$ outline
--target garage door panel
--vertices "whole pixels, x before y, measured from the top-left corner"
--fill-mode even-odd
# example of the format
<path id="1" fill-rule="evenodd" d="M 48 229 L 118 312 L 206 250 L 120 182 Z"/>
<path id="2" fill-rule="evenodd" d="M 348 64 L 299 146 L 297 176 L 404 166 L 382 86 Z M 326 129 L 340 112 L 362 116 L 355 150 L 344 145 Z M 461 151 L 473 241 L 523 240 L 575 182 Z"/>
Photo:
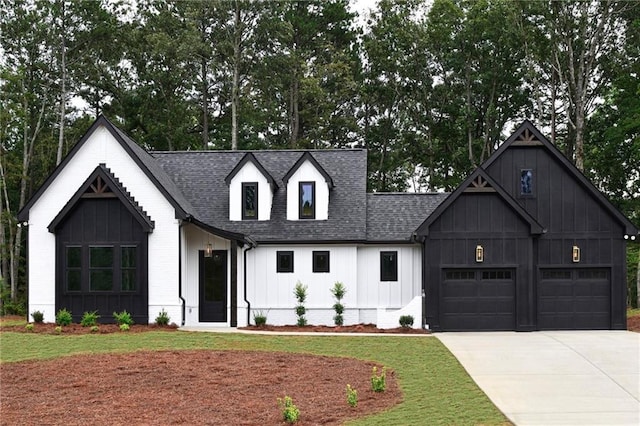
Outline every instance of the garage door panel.
<path id="1" fill-rule="evenodd" d="M 538 300 L 538 328 L 542 330 L 547 329 L 610 329 L 610 282 L 608 269 L 603 268 L 595 269 L 577 269 L 553 270 L 541 270 L 541 279 L 537 286 Z M 564 279 L 556 279 L 561 276 Z"/>
<path id="2" fill-rule="evenodd" d="M 514 274 L 509 270 L 499 269 L 501 270 L 478 270 L 444 271 L 444 278 L 441 290 L 441 326 L 443 330 L 456 331 L 485 330 L 515 330 L 515 284 L 512 278 Z"/>

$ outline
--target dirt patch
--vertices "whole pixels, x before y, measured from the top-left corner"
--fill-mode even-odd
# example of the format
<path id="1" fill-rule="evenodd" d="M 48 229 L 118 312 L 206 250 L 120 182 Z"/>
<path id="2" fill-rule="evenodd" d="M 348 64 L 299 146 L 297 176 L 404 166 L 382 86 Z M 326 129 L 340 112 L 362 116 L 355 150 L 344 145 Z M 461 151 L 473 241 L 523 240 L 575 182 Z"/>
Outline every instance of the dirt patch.
<path id="1" fill-rule="evenodd" d="M 324 332 L 347 333 L 375 333 L 406 334 L 430 334 L 428 330 L 408 328 L 401 327 L 389 329 L 383 329 L 377 328 L 375 324 L 356 324 L 358 325 L 338 326 L 330 326 L 316 325 L 298 326 L 294 325 L 276 326 L 270 325 L 256 326 L 240 327 L 239 329 L 246 330 L 284 332 Z"/>
<path id="2" fill-rule="evenodd" d="M 629 317 L 627 319 L 627 329 L 630 331 L 639 332 L 640 334 L 640 315 L 635 315 L 637 316 Z"/>
<path id="3" fill-rule="evenodd" d="M 137 424 L 161 425 L 168 424 L 203 424 L 284 425 L 277 399 L 289 395 L 300 410 L 300 425 L 338 425 L 347 420 L 388 409 L 401 401 L 401 395 L 394 372 L 387 370 L 386 392 L 374 393 L 370 385 L 371 371 L 375 363 L 346 358 L 265 352 L 193 350 L 71 356 L 48 361 L 30 361 L 0 364 L 0 381 L 3 387 L 0 395 L 1 425 L 32 424 L 110 424 L 114 425 Z M 346 402 L 346 384 L 358 390 L 358 406 L 352 409 Z"/>

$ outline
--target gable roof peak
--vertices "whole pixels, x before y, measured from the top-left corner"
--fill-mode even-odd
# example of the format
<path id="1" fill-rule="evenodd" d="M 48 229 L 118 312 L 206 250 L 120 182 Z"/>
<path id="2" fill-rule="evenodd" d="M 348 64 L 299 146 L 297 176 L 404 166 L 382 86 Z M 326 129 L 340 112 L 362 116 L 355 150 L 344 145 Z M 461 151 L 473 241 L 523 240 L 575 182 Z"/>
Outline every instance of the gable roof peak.
<path id="1" fill-rule="evenodd" d="M 269 184 L 274 192 L 278 187 L 278 186 L 275 180 L 269 172 L 265 169 L 252 152 L 247 152 L 242 158 L 225 178 L 225 182 L 228 186 L 232 180 L 241 169 L 249 162 L 253 164 L 267 180 Z"/>
<path id="2" fill-rule="evenodd" d="M 285 175 L 282 180 L 286 184 L 287 184 L 292 175 L 296 172 L 301 165 L 308 161 L 313 165 L 324 178 L 330 189 L 334 188 L 334 183 L 331 177 L 315 158 L 309 150 L 303 152 L 303 153 L 297 161 Z"/>

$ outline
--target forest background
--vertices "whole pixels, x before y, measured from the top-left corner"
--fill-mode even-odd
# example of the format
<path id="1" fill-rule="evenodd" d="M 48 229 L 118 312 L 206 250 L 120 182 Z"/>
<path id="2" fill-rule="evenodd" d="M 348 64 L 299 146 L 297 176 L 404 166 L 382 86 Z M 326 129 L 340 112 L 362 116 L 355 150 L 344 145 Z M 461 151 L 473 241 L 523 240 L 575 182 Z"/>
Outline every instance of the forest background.
<path id="1" fill-rule="evenodd" d="M 28 228 L 16 220 L 17 213 L 99 114 L 105 114 L 144 148 L 154 150 L 274 149 L 363 147 L 368 150 L 368 191 L 451 191 L 505 139 L 523 119 L 531 119 L 619 209 L 637 225 L 640 221 L 640 1 L 381 0 L 364 9 L 353 0 L 259 1 L 241 0 L 179 1 L 157 0 L 0 0 L 0 313 L 25 313 L 26 281 L 25 236 Z M 628 258 L 629 305 L 638 306 L 640 243 L 629 243 Z"/>

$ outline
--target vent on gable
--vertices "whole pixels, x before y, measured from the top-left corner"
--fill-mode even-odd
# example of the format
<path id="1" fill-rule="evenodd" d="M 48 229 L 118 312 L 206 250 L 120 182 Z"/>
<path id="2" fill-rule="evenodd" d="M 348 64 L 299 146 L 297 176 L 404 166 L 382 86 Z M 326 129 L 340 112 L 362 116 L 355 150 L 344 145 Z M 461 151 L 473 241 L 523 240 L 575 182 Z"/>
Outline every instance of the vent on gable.
<path id="1" fill-rule="evenodd" d="M 489 183 L 482 175 L 478 175 L 477 177 L 472 180 L 464 191 L 465 192 L 495 192 L 495 190 Z"/>
<path id="2" fill-rule="evenodd" d="M 512 144 L 512 146 L 538 146 L 542 145 L 542 143 L 533 132 L 529 128 L 525 128 L 521 134 L 516 138 Z"/>

